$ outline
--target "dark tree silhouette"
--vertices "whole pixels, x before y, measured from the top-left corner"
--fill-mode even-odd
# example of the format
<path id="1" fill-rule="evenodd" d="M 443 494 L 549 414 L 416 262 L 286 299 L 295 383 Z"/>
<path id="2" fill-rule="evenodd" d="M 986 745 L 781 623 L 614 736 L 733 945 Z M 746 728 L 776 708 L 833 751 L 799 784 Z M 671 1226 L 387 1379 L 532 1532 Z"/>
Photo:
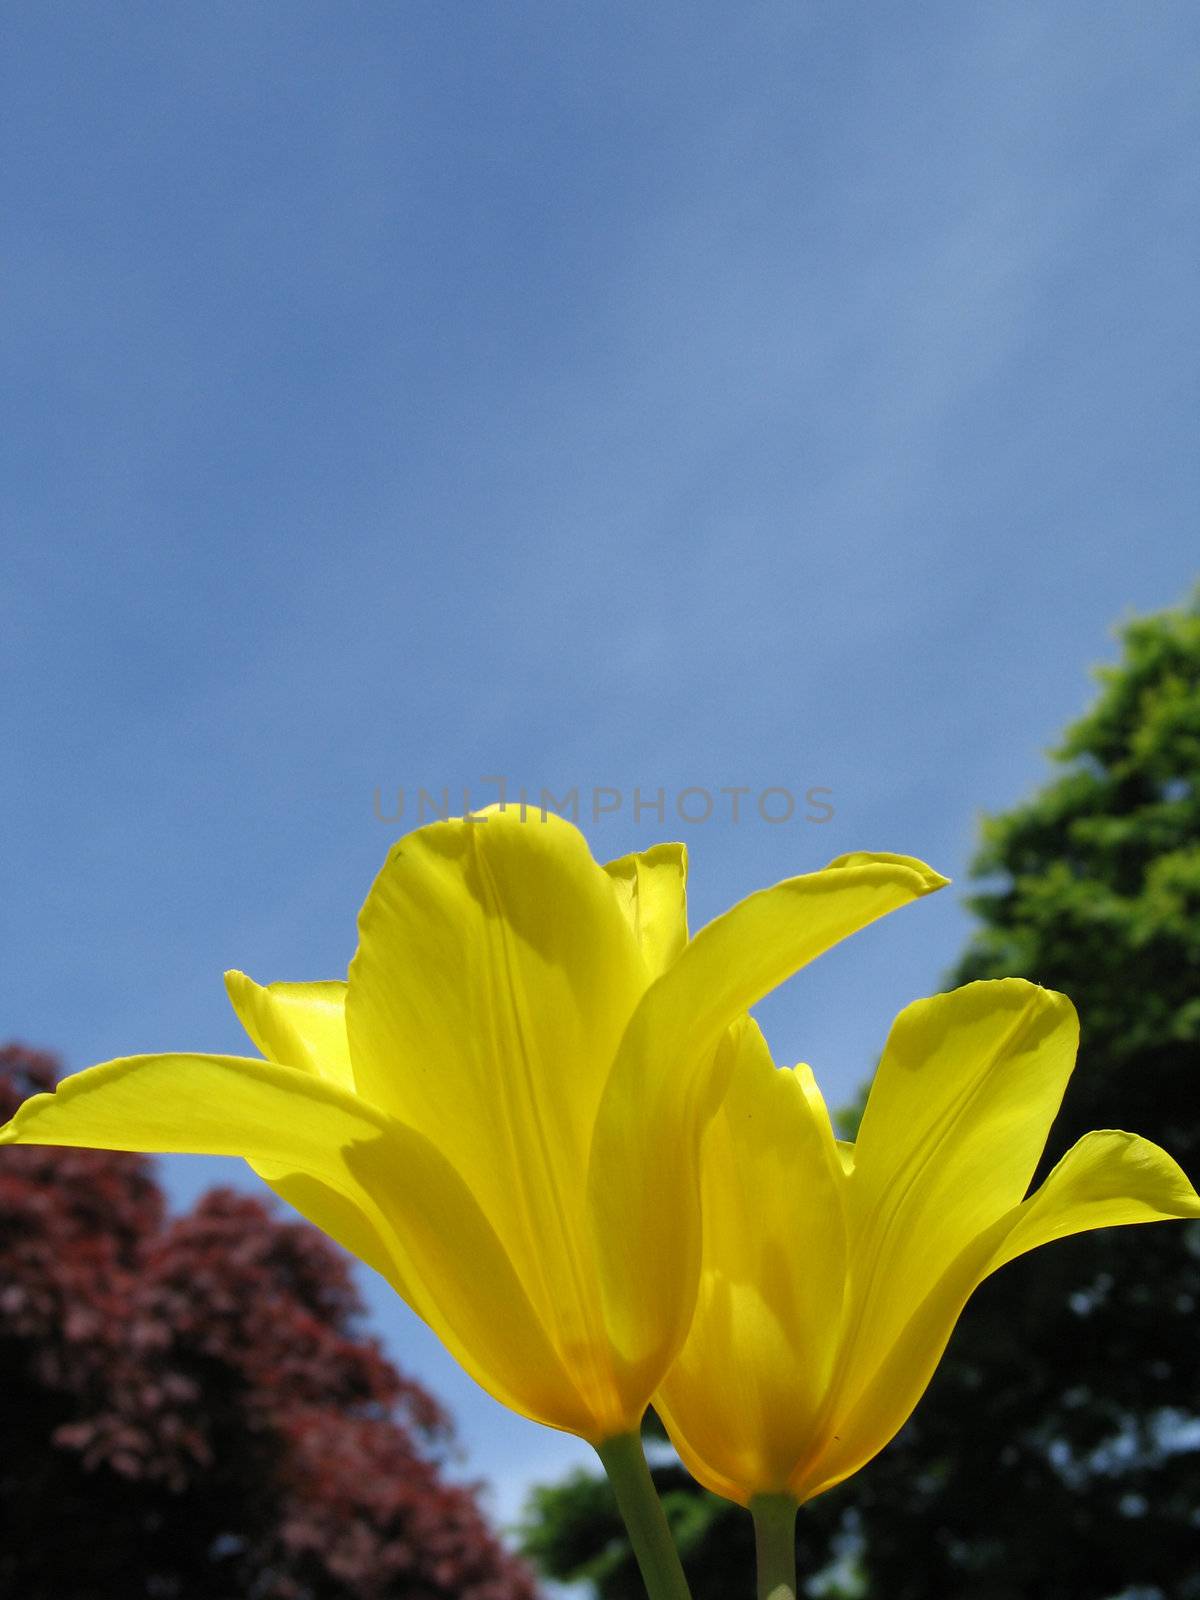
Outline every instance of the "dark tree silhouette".
<path id="1" fill-rule="evenodd" d="M 897 1600 L 952 1593 L 973 1600 L 1200 1600 L 1200 1224 L 1098 1231 L 1037 1252 L 989 1280 L 969 1308 L 928 1394 L 895 1445 L 863 1474 L 856 1502 L 864 1518 L 873 1594 Z M 1194 1181 L 1200 1180 L 1200 595 L 1190 605 L 1127 625 L 1120 664 L 1102 671 L 1098 700 L 1056 751 L 1058 775 L 1030 800 L 988 822 L 975 868 L 982 890 L 971 903 L 980 925 L 954 977 L 959 982 L 1011 973 L 1063 990 L 1078 1004 L 1082 1027 L 1080 1058 L 1038 1176 L 1090 1127 L 1126 1127 L 1164 1145 Z"/>
<path id="2" fill-rule="evenodd" d="M 0 1594 L 28 1600 L 486 1600 L 533 1600 L 532 1579 L 490 1531 L 473 1490 L 445 1480 L 450 1420 L 428 1393 L 400 1375 L 359 1327 L 360 1304 L 344 1258 L 308 1224 L 278 1219 L 267 1203 L 227 1190 L 213 1190 L 186 1216 L 170 1218 L 149 1162 L 141 1156 L 8 1146 L 0 1151 Z M 48 1056 L 12 1045 L 0 1051 L 0 1121 L 28 1095 L 53 1086 L 57 1064 Z"/>

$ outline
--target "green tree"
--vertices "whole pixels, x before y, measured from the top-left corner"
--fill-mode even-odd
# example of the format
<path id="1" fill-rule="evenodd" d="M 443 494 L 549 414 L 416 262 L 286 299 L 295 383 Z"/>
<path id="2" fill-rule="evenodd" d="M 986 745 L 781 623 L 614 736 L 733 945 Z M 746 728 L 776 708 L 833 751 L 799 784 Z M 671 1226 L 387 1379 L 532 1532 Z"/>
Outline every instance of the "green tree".
<path id="1" fill-rule="evenodd" d="M 800 1519 L 801 1571 L 822 1572 L 821 1593 L 893 1600 L 1109 1600 L 1198 1600 L 1200 1583 L 1200 1227 L 1110 1231 L 1061 1242 L 996 1275 L 975 1294 L 926 1397 L 896 1442 L 850 1482 L 804 1509 Z M 1032 800 L 988 821 L 975 865 L 977 930 L 950 983 L 1008 975 L 1027 977 L 1070 994 L 1081 1012 L 1083 1040 L 1078 1066 L 1036 1182 L 1078 1136 L 1094 1127 L 1126 1127 L 1165 1145 L 1195 1179 L 1200 1160 L 1200 595 L 1187 606 L 1127 625 L 1119 665 L 1101 670 L 1099 699 L 1054 753 L 1056 775 Z M 578 1475 L 563 1486 L 539 1491 L 526 1518 L 525 1547 L 549 1576 L 591 1578 L 603 1600 L 634 1600 L 636 1577 L 603 1485 Z M 697 1600 L 748 1593 L 750 1542 L 746 1514 L 692 1487 L 676 1465 L 660 1469 Z M 850 1541 L 852 1557 L 832 1566 L 840 1541 Z"/>
<path id="2" fill-rule="evenodd" d="M 858 1481 L 872 1593 L 895 1600 L 950 1593 L 980 1600 L 1097 1600 L 1126 1593 L 1193 1600 L 1200 1589 L 1200 1228 L 1111 1230 L 1063 1242 L 996 1276 L 976 1296 L 925 1399 L 901 1437 Z M 1020 974 L 1070 994 L 1082 1015 L 1082 1051 L 1041 1172 L 1089 1127 L 1127 1127 L 1165 1145 L 1193 1178 L 1200 1163 L 1200 600 L 1124 628 L 1122 661 L 1100 673 L 1101 695 L 1055 753 L 1060 775 L 1030 801 L 988 822 L 974 871 L 982 886 L 971 904 L 980 924 L 953 980 Z"/>
<path id="3" fill-rule="evenodd" d="M 588 1582 L 601 1600 L 646 1600 L 644 1588 L 608 1482 L 601 1476 L 578 1469 L 560 1484 L 535 1489 L 528 1502 L 520 1531 L 522 1552 L 546 1577 L 565 1582 Z M 648 1458 L 695 1600 L 734 1600 L 753 1591 L 754 1531 L 748 1512 L 698 1487 L 667 1447 L 661 1425 L 651 1413 L 645 1429 Z M 839 1495 L 829 1495 L 809 1508 L 810 1515 L 798 1530 L 798 1556 L 803 1572 L 815 1572 L 831 1562 L 831 1543 L 840 1522 Z M 832 1586 L 823 1592 L 832 1600 L 859 1592 Z"/>

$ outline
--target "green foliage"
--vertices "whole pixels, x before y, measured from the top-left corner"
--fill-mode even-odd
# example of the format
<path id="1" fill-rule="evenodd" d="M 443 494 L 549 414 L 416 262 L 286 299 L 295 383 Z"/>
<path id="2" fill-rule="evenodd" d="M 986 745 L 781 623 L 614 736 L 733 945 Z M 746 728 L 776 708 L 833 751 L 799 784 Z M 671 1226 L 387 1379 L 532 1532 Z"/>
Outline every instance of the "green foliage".
<path id="1" fill-rule="evenodd" d="M 602 1475 L 577 1471 L 560 1484 L 536 1489 L 530 1497 L 519 1533 L 522 1551 L 547 1578 L 563 1582 L 588 1582 L 601 1600 L 645 1600 L 645 1591 L 625 1535 L 611 1490 Z M 646 1442 L 652 1470 L 695 1600 L 726 1600 L 753 1587 L 754 1535 L 750 1516 L 742 1509 L 699 1488 L 663 1444 L 662 1426 L 652 1414 L 646 1425 Z M 831 1564 L 831 1541 L 837 1530 L 840 1514 L 834 1494 L 812 1507 L 798 1535 L 801 1570 L 812 1573 Z M 822 1590 L 825 1600 L 851 1600 L 861 1592 L 839 1564 Z"/>
<path id="2" fill-rule="evenodd" d="M 968 1308 L 930 1390 L 896 1443 L 849 1483 L 805 1508 L 800 1518 L 801 1572 L 827 1574 L 816 1587 L 826 1596 L 865 1593 L 880 1600 L 1104 1600 L 1128 1593 L 1142 1600 L 1198 1600 L 1200 1591 L 1200 1227 L 1166 1225 L 1085 1235 L 1023 1258 L 984 1285 Z M 950 982 L 1017 974 L 1067 992 L 1079 1007 L 1084 1032 L 1080 1060 L 1038 1179 L 1081 1133 L 1097 1127 L 1126 1127 L 1165 1145 L 1195 1181 L 1200 1164 L 1200 595 L 1187 606 L 1125 627 L 1121 663 L 1100 672 L 1100 697 L 1055 753 L 1056 777 L 1027 802 L 987 822 L 975 869 L 978 928 Z M 525 1527 L 525 1547 L 550 1577 L 590 1579 L 602 1600 L 641 1600 L 635 1573 L 604 1484 L 583 1475 L 537 1494 Z M 748 1594 L 752 1542 L 747 1514 L 700 1491 L 674 1466 L 659 1471 L 698 1600 Z M 844 1115 L 851 1132 L 862 1102 Z M 849 1540 L 853 1559 L 833 1560 Z"/>
<path id="3" fill-rule="evenodd" d="M 1200 1229 L 1174 1226 L 1094 1233 L 1034 1254 L 986 1283 L 967 1311 L 930 1390 L 901 1438 L 858 1479 L 871 1592 L 895 1600 L 946 1593 L 997 1600 L 1094 1600 L 1127 1592 L 1182 1600 L 1200 1595 L 1200 1428 L 1185 1426 L 1200 1413 Z M 1195 1180 L 1200 1162 L 1200 598 L 1181 610 L 1134 622 L 1123 630 L 1123 660 L 1100 673 L 1100 698 L 1054 753 L 1060 775 L 1026 803 L 988 822 L 974 872 L 985 884 L 971 903 L 980 923 L 953 981 L 1016 973 L 1065 991 L 1076 1001 L 1082 1020 L 1081 1056 L 1041 1171 L 1090 1127 L 1123 1126 L 1164 1144 Z"/>
<path id="4" fill-rule="evenodd" d="M 589 1581 L 604 1600 L 644 1600 L 645 1591 L 625 1535 L 612 1491 L 603 1477 L 578 1470 L 560 1485 L 533 1491 L 520 1532 L 523 1549 L 546 1576 L 563 1581 Z M 685 1568 L 703 1560 L 714 1535 L 722 1547 L 727 1536 L 728 1513 L 735 1508 L 698 1488 L 676 1464 L 655 1468 L 653 1476 Z M 739 1528 L 735 1536 L 747 1561 L 753 1553 L 753 1533 Z"/>

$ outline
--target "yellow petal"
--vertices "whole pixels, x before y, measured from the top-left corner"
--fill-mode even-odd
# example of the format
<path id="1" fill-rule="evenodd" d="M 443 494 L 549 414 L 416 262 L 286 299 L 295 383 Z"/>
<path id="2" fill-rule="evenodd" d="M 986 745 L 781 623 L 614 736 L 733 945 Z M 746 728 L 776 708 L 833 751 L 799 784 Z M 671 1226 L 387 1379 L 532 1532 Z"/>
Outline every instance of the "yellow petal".
<path id="1" fill-rule="evenodd" d="M 1052 1240 L 1096 1228 L 1200 1216 L 1200 1196 L 1173 1159 L 1153 1143 L 1125 1132 L 1106 1131 L 1089 1134 L 1072 1148 L 1033 1195 L 1000 1218 L 966 1246 L 920 1303 L 853 1407 L 837 1418 L 836 1434 L 820 1458 L 791 1486 L 800 1499 L 813 1496 L 847 1477 L 877 1453 L 899 1430 L 923 1394 L 970 1294 L 984 1278 L 1015 1257 Z"/>
<path id="2" fill-rule="evenodd" d="M 853 1173 L 848 1190 L 854 1278 L 853 1301 L 842 1380 L 848 1396 L 863 1385 L 912 1312 L 963 1248 L 1024 1197 L 1076 1058 L 1079 1023 L 1066 997 L 1017 979 L 973 984 L 908 1006 L 895 1021 L 869 1095 L 855 1147 Z"/>
<path id="3" fill-rule="evenodd" d="M 745 1504 L 756 1494 L 783 1492 L 813 1428 L 834 1358 L 846 1266 L 843 1176 L 826 1110 L 808 1069 L 776 1070 L 756 1025 L 747 1018 L 732 1030 L 733 1061 L 729 1092 L 703 1142 L 703 1261 L 695 1316 L 683 1347 L 655 1397 L 655 1404 L 688 1470 L 707 1488 Z"/>
<path id="4" fill-rule="evenodd" d="M 67 1078 L 54 1093 L 29 1098 L 0 1132 L 0 1142 L 138 1151 L 242 1156 L 269 1182 L 301 1177 L 311 1204 L 296 1206 L 333 1237 L 394 1282 L 399 1266 L 390 1247 L 381 1243 L 388 1230 L 360 1195 L 344 1156 L 355 1144 L 384 1139 L 387 1128 L 377 1112 L 314 1080 L 300 1070 L 245 1058 L 192 1055 L 162 1055 L 118 1059 Z M 302 1187 L 298 1180 L 286 1197 L 291 1201 Z"/>
<path id="5" fill-rule="evenodd" d="M 429 1141 L 312 1074 L 254 1059 L 195 1055 L 127 1057 L 70 1077 L 54 1093 L 28 1099 L 0 1134 L 0 1142 L 242 1156 L 271 1175 L 273 1186 L 311 1220 L 384 1274 L 476 1379 L 503 1403 L 538 1420 L 588 1436 L 592 1416 L 549 1343 L 490 1224 L 463 1182 Z"/>
<path id="6" fill-rule="evenodd" d="M 683 843 L 662 843 L 643 852 L 622 857 L 607 864 L 605 870 L 618 888 L 620 904 L 636 936 L 651 977 L 656 977 L 677 958 L 688 938 L 686 904 L 687 852 Z"/>
<path id="7" fill-rule="evenodd" d="M 354 1086 L 344 1019 L 346 986 L 344 982 L 258 984 L 237 970 L 225 972 L 226 988 L 232 1005 L 248 1034 L 267 1060 L 301 1069 L 353 1092 Z M 248 1165 L 280 1198 L 314 1222 L 354 1256 L 394 1282 L 397 1268 L 391 1250 L 359 1203 L 349 1200 L 321 1179 L 266 1160 L 249 1159 Z M 405 1297 L 413 1298 L 411 1285 Z"/>
<path id="8" fill-rule="evenodd" d="M 946 880 L 911 858 L 843 857 L 823 871 L 789 880 L 745 899 L 699 932 L 644 996 L 626 1031 L 600 1106 L 589 1169 L 589 1197 L 608 1328 L 617 1346 L 626 1389 L 653 1388 L 684 1340 L 694 1303 L 699 1262 L 698 1162 L 700 1137 L 726 1089 L 730 1055 L 716 1050 L 727 1028 L 773 987 L 846 936 L 891 911 L 942 886 Z"/>
<path id="9" fill-rule="evenodd" d="M 66 1078 L 53 1093 L 36 1095 L 25 1101 L 0 1133 L 0 1142 L 149 1152 L 249 1156 L 339 1179 L 345 1149 L 383 1137 L 386 1121 L 372 1108 L 302 1070 L 252 1058 L 195 1054 L 164 1054 L 116 1059 Z"/>
<path id="10" fill-rule="evenodd" d="M 365 1205 L 361 1196 L 350 1197 L 322 1178 L 294 1169 L 286 1164 L 258 1159 L 247 1159 L 247 1166 L 285 1202 L 309 1220 L 350 1254 L 385 1278 L 415 1309 L 420 1297 L 419 1287 L 411 1283 L 401 1285 L 395 1249 L 388 1242 L 389 1230 L 378 1225 L 374 1217 L 375 1207 Z"/>
<path id="11" fill-rule="evenodd" d="M 358 1091 L 424 1134 L 467 1181 L 501 1240 L 563 1363 L 615 1428 L 631 1424 L 627 1407 L 614 1392 L 584 1209 L 587 1155 L 597 1103 L 626 1021 L 650 979 L 616 882 L 593 860 L 583 836 L 561 817 L 514 808 L 486 813 L 480 821 L 442 822 L 418 831 L 395 845 L 362 910 L 359 949 L 350 969 L 347 1022 Z"/>
<path id="12" fill-rule="evenodd" d="M 1200 1196 L 1177 1163 L 1160 1147 L 1142 1137 L 1118 1130 L 1102 1130 L 1086 1135 L 1063 1157 L 1036 1192 L 1019 1208 L 1015 1222 L 987 1267 L 989 1273 L 1023 1253 L 1051 1241 L 1093 1229 L 1162 1220 L 1200 1217 Z"/>
<path id="13" fill-rule="evenodd" d="M 818 1138 L 822 1156 L 836 1179 L 844 1176 L 848 1169 L 843 1147 L 845 1142 L 836 1138 L 830 1113 L 812 1070 L 806 1063 L 800 1063 L 792 1070 L 801 1088 Z"/>
<path id="14" fill-rule="evenodd" d="M 235 969 L 224 974 L 230 1002 L 251 1039 L 266 1059 L 305 1070 L 349 1090 L 355 1089 L 345 1026 L 345 982 L 275 983 L 263 987 Z"/>
<path id="15" fill-rule="evenodd" d="M 587 1364 L 563 1359 L 540 1308 L 535 1308 L 514 1264 L 474 1193 L 431 1142 L 410 1129 L 398 1128 L 394 1145 L 358 1146 L 347 1162 L 365 1190 L 386 1197 L 410 1276 L 420 1285 L 420 1301 L 414 1306 L 464 1368 L 501 1403 L 531 1419 L 598 1443 L 611 1434 L 610 1414 L 587 1384 Z"/>

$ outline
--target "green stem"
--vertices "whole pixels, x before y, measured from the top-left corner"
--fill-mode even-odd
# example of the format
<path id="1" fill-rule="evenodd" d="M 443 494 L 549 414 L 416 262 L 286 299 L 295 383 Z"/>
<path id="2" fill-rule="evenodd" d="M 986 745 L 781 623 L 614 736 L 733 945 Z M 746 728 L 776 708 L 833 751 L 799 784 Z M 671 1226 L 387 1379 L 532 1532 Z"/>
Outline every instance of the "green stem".
<path id="1" fill-rule="evenodd" d="M 657 1493 L 653 1483 L 638 1433 L 613 1437 L 596 1447 L 612 1487 L 634 1551 L 650 1600 L 691 1600 L 689 1588 Z"/>
<path id="2" fill-rule="evenodd" d="M 750 1501 L 750 1509 L 755 1525 L 757 1564 L 757 1600 L 795 1600 L 797 1588 L 795 1526 L 798 1503 L 789 1496 L 781 1494 L 761 1494 Z"/>

